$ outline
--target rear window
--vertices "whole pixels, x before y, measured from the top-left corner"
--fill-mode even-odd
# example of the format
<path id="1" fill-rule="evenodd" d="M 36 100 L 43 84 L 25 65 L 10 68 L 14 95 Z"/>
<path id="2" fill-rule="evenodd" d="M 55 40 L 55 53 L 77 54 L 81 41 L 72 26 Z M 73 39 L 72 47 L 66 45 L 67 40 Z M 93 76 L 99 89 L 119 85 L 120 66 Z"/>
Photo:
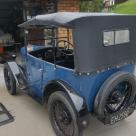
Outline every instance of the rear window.
<path id="1" fill-rule="evenodd" d="M 104 46 L 109 46 L 121 44 L 128 43 L 130 42 L 130 33 L 129 29 L 122 29 L 124 30 L 119 30 L 105 31 L 103 33 L 103 42 Z"/>

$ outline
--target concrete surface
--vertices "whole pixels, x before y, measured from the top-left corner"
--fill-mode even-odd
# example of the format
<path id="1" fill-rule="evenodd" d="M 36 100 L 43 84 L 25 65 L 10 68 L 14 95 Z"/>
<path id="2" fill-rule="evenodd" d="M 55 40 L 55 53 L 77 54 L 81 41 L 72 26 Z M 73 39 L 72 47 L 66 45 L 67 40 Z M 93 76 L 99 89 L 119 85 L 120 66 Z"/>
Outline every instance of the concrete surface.
<path id="1" fill-rule="evenodd" d="M 7 108 L 15 118 L 15 122 L 0 127 L 0 136 L 55 136 L 55 135 L 51 127 L 48 117 L 47 108 L 43 106 L 42 106 L 36 102 L 31 98 L 28 96 L 21 93 L 20 93 L 16 96 L 10 96 L 7 91 L 5 87 L 5 84 L 3 80 L 2 66 L 0 66 L 0 102 L 2 102 Z M 85 130 L 84 135 L 85 136 L 136 136 L 136 111 L 135 113 L 125 120 L 116 124 L 113 126 L 105 126 L 100 122 L 96 119 L 90 116 L 90 123 L 89 127 Z"/>

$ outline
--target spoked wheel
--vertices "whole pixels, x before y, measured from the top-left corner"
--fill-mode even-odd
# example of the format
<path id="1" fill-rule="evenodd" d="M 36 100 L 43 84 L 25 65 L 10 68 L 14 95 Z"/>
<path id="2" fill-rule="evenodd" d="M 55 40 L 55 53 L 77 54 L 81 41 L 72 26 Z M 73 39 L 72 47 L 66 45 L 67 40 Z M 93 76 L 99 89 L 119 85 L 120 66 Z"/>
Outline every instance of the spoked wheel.
<path id="1" fill-rule="evenodd" d="M 5 65 L 4 70 L 4 76 L 5 82 L 7 89 L 11 95 L 15 95 L 16 93 L 16 82 L 10 70 L 7 65 Z"/>
<path id="2" fill-rule="evenodd" d="M 109 113 L 110 115 L 118 112 L 119 111 L 126 109 L 130 107 L 134 104 L 136 93 L 136 81 L 134 76 L 126 72 L 119 71 L 110 76 L 103 84 L 97 94 L 95 99 L 94 106 L 94 110 L 95 114 L 101 117 L 106 117 Z"/>
<path id="3" fill-rule="evenodd" d="M 111 113 L 111 114 L 116 112 L 122 109 L 123 109 L 128 106 L 128 103 L 131 96 L 132 88 L 131 84 L 129 82 L 125 81 L 118 84 L 118 85 L 114 87 L 109 96 L 107 100 L 107 102 L 105 108 L 105 112 Z"/>
<path id="4" fill-rule="evenodd" d="M 73 104 L 72 104 L 70 99 L 69 98 L 64 92 L 59 91 L 54 93 L 50 96 L 48 103 L 48 107 L 50 120 L 53 128 L 56 133 L 57 136 L 79 136 L 79 131 L 77 123 L 77 117 L 74 107 L 73 109 Z"/>
<path id="5" fill-rule="evenodd" d="M 60 101 L 57 101 L 53 103 L 53 108 L 54 110 L 52 112 L 52 116 L 54 119 L 56 126 L 57 124 L 58 129 L 63 132 L 65 136 L 73 136 L 74 132 L 74 126 L 72 118 L 70 113 L 64 104 Z"/>

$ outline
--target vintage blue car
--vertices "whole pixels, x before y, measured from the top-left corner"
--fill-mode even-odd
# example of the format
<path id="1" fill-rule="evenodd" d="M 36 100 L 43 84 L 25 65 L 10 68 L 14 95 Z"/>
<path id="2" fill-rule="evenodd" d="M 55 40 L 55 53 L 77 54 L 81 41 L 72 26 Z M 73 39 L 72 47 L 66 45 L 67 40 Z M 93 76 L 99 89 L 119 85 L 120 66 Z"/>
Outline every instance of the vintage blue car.
<path id="1" fill-rule="evenodd" d="M 25 41 L 26 45 L 22 48 L 20 53 L 21 59 L 21 64 L 14 61 L 10 61 L 5 64 L 4 71 L 4 75 L 7 88 L 11 95 L 15 95 L 17 89 L 27 89 L 28 93 L 43 104 L 47 101 L 49 115 L 52 126 L 57 136 L 80 136 L 82 128 L 86 127 L 88 123 L 88 115 L 91 114 L 93 115 L 105 124 L 113 124 L 126 118 L 134 112 L 135 108 L 136 84 L 135 74 L 136 74 L 135 68 L 136 58 L 136 42 L 135 38 L 136 34 L 136 15 L 123 15 L 103 13 L 79 13 L 59 12 L 61 13 L 56 13 L 44 15 L 39 15 L 24 23 L 19 26 L 25 30 Z M 41 45 L 30 45 L 28 38 L 29 33 L 29 29 L 34 27 L 41 27 L 44 29 L 51 29 L 52 37 L 45 36 L 44 41 L 50 40 L 49 44 Z M 69 40 L 69 36 L 64 38 L 57 35 L 58 29 L 63 27 L 68 30 L 68 34 L 72 34 L 74 39 Z"/>

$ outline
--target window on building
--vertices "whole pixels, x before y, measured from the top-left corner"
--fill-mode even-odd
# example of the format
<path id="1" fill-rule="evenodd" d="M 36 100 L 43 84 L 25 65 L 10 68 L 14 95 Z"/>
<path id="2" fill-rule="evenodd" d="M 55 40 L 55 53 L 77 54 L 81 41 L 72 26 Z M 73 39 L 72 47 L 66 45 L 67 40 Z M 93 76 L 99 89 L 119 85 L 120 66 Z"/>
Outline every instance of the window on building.
<path id="1" fill-rule="evenodd" d="M 26 0 L 28 1 L 24 1 L 23 3 L 24 7 L 23 5 L 24 9 L 24 19 L 25 21 L 30 19 L 35 16 L 41 14 L 53 13 L 57 11 L 57 1 L 55 0 Z"/>
<path id="2" fill-rule="evenodd" d="M 52 28 L 48 29 L 46 29 L 48 28 L 44 29 L 44 37 L 45 45 L 43 46 L 49 47 L 54 45 L 55 43 L 55 39 L 54 39 L 56 36 L 56 30 L 54 29 L 50 29 Z"/>

